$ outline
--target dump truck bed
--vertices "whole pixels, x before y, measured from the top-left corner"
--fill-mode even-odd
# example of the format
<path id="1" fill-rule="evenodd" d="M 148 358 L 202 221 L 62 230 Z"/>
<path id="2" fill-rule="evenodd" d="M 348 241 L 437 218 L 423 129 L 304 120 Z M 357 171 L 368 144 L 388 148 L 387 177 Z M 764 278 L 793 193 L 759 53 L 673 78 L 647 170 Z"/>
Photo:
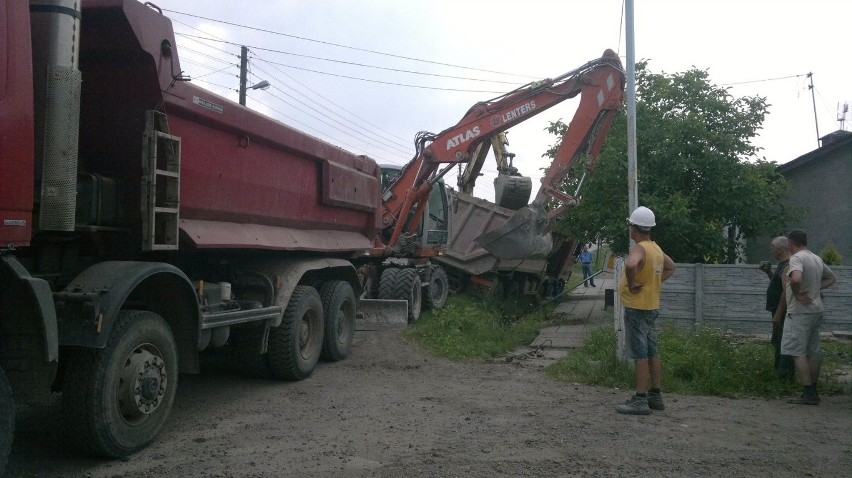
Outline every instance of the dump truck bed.
<path id="1" fill-rule="evenodd" d="M 123 181 L 128 205 L 136 203 L 142 158 L 141 147 L 146 111 L 159 110 L 168 117 L 168 133 L 181 139 L 180 190 L 180 229 L 199 248 L 240 248 L 315 251 L 351 251 L 369 248 L 379 225 L 380 178 L 377 164 L 370 158 L 353 154 L 202 88 L 183 73 L 171 21 L 148 6 L 129 0 L 87 0 L 83 5 L 86 22 L 81 34 L 80 68 L 83 73 L 80 150 L 83 169 Z"/>
<path id="2" fill-rule="evenodd" d="M 497 272 L 508 271 L 542 274 L 547 273 L 548 259 L 500 259 L 476 244 L 475 239 L 502 226 L 514 215 L 516 211 L 498 206 L 489 201 L 454 191 L 451 201 L 453 212 L 451 216 L 449 236 L 446 253 L 434 259 L 444 265 L 458 269 L 470 275 L 478 275 L 491 271 Z"/>

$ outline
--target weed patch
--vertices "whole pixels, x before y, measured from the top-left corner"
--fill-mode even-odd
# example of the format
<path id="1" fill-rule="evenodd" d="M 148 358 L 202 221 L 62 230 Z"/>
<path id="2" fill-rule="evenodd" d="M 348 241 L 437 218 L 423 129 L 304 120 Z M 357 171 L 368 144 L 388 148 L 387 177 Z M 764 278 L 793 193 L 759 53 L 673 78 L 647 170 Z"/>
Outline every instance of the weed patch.
<path id="1" fill-rule="evenodd" d="M 712 330 L 691 333 L 667 327 L 659 335 L 663 368 L 663 388 L 665 392 L 738 398 L 772 398 L 794 394 L 802 387 L 795 382 L 779 379 L 773 368 L 774 359 L 772 346 L 766 342 L 742 341 Z M 609 326 L 592 332 L 585 345 L 547 369 L 547 373 L 560 380 L 627 389 L 636 386 L 632 364 L 618 361 L 616 357 L 616 332 Z M 824 357 L 820 381 L 821 393 L 827 395 L 841 393 L 841 384 L 834 379 L 833 371 L 852 362 L 852 345 L 835 342 L 823 343 Z"/>

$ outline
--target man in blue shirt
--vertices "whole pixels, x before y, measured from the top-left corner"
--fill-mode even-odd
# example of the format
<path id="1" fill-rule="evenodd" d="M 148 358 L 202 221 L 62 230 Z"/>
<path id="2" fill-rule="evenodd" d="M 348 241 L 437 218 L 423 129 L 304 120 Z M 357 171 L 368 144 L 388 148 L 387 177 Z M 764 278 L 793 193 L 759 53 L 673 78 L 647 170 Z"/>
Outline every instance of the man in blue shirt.
<path id="1" fill-rule="evenodd" d="M 588 250 L 588 246 L 584 245 L 582 251 L 579 255 L 578 258 L 582 265 L 583 276 L 584 280 L 584 286 L 587 287 L 591 284 L 591 287 L 596 287 L 592 274 L 591 266 L 593 259 L 592 253 Z"/>

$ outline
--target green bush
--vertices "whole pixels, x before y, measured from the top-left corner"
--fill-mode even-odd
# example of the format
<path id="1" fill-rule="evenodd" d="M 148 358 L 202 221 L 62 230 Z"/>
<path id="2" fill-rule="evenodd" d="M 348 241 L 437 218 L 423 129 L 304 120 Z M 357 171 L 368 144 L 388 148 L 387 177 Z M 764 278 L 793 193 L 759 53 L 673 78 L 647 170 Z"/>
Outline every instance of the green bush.
<path id="1" fill-rule="evenodd" d="M 828 245 L 820 254 L 821 258 L 825 264 L 830 266 L 835 265 L 841 265 L 843 258 L 839 252 L 834 245 Z"/>

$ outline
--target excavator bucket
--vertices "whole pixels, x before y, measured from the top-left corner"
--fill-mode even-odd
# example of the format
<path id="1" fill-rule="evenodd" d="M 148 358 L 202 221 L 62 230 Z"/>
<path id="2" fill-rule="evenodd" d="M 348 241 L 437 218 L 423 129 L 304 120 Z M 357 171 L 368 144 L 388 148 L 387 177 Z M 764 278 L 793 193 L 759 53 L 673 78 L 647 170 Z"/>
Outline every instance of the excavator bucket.
<path id="1" fill-rule="evenodd" d="M 539 205 L 534 203 L 521 209 L 516 213 L 503 225 L 475 239 L 476 243 L 490 253 L 501 259 L 529 259 L 546 257 L 551 251 L 553 244 L 546 211 Z"/>
<path id="2" fill-rule="evenodd" d="M 408 302 L 404 300 L 372 299 L 361 299 L 358 304 L 358 310 L 356 324 L 356 330 L 402 329 L 408 325 Z"/>
<path id="3" fill-rule="evenodd" d="M 532 181 L 531 177 L 502 174 L 498 174 L 497 178 L 494 180 L 495 202 L 498 206 L 513 210 L 519 210 L 528 204 L 531 195 L 532 187 Z"/>

